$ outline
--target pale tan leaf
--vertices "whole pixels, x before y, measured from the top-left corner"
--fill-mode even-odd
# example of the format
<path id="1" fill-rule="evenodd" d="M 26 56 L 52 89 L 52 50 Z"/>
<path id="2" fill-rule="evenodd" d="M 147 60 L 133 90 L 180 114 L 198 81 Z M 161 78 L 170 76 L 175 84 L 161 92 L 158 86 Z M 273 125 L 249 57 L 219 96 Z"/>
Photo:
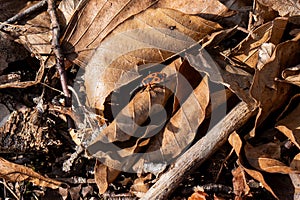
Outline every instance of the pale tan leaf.
<path id="1" fill-rule="evenodd" d="M 290 164 L 291 167 L 296 170 L 300 170 L 300 154 L 298 153 L 293 159 L 291 163 Z"/>
<path id="2" fill-rule="evenodd" d="M 284 134 L 300 149 L 300 104 L 298 104 L 287 116 L 278 122 L 277 121 L 276 128 Z"/>
<path id="3" fill-rule="evenodd" d="M 64 24 L 68 24 L 70 20 L 76 11 L 79 5 L 83 4 L 86 0 L 62 0 L 59 5 L 58 8 L 62 13 L 64 17 Z"/>
<path id="4" fill-rule="evenodd" d="M 295 0 L 287 0 L 289 1 L 283 0 L 259 0 L 257 1 L 265 6 L 270 7 L 274 10 L 277 11 L 278 11 L 280 16 L 292 16 L 299 15 L 300 13 L 300 6 L 299 1 Z"/>
<path id="5" fill-rule="evenodd" d="M 8 181 L 14 182 L 27 181 L 31 182 L 35 185 L 37 185 L 43 187 L 48 187 L 54 189 L 56 189 L 60 187 L 63 183 L 50 178 L 45 177 L 36 172 L 35 172 L 30 168 L 20 165 L 12 163 L 2 158 L 0 158 L 0 177 L 3 178 Z"/>
<path id="6" fill-rule="evenodd" d="M 250 90 L 251 94 L 256 101 L 259 107 L 259 113 L 256 119 L 256 127 L 260 125 L 269 115 L 271 113 L 283 105 L 288 99 L 291 86 L 285 83 L 275 81 L 275 79 L 280 77 L 282 70 L 287 67 L 293 66 L 299 63 L 300 55 L 300 45 L 299 41 L 286 41 L 286 42 L 279 44 L 276 48 L 269 62 L 264 65 L 261 70 L 257 69 L 255 73 L 253 83 Z M 252 132 L 251 134 L 253 135 L 256 133 Z"/>
<path id="7" fill-rule="evenodd" d="M 287 23 L 287 18 L 275 18 L 274 21 L 266 23 L 254 30 L 250 37 L 245 38 L 239 45 L 237 45 L 230 56 L 234 59 L 236 59 L 243 63 L 244 63 L 251 67 L 255 69 L 258 61 L 258 51 L 260 47 L 263 43 L 269 42 L 275 45 L 276 45 L 280 42 Z"/>

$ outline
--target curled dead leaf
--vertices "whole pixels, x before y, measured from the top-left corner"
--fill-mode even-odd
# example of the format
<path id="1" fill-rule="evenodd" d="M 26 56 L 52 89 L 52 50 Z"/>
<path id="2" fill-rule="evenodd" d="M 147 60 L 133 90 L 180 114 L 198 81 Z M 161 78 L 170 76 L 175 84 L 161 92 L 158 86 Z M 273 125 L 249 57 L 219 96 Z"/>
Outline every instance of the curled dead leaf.
<path id="1" fill-rule="evenodd" d="M 293 16 L 298 15 L 300 14 L 299 3 L 297 0 L 292 0 L 288 1 L 282 0 L 258 0 L 258 2 L 265 6 L 270 7 L 274 10 L 279 12 L 279 15 L 282 16 Z"/>
<path id="2" fill-rule="evenodd" d="M 261 69 L 257 69 L 255 73 L 253 82 L 250 90 L 252 97 L 256 100 L 259 107 L 259 113 L 256 118 L 255 127 L 258 127 L 269 115 L 271 113 L 281 107 L 289 98 L 289 94 L 291 91 L 291 86 L 285 83 L 275 81 L 276 78 L 279 78 L 283 69 L 292 66 L 299 63 L 300 53 L 300 41 L 287 41 L 278 45 L 275 50 L 269 62 L 266 63 Z M 254 137 L 254 131 L 250 134 Z"/>
<path id="3" fill-rule="evenodd" d="M 240 61 L 241 62 L 246 64 L 250 67 L 255 69 L 258 61 L 258 50 L 263 43 L 265 43 L 269 42 L 275 45 L 277 45 L 281 40 L 284 31 L 288 21 L 287 18 L 286 18 L 280 17 L 282 18 L 278 18 L 274 19 L 274 21 L 266 23 L 254 30 L 250 37 L 245 38 L 240 44 L 238 44 L 232 52 L 230 56 L 231 57 Z"/>
<path id="4" fill-rule="evenodd" d="M 276 128 L 289 138 L 300 150 L 300 129 L 299 131 L 300 123 L 300 104 L 298 104 L 289 114 L 279 121 L 277 122 L 276 127 Z M 294 102 L 295 102 L 299 99 L 299 95 L 298 97 L 293 98 Z M 289 106 L 288 104 L 288 108 L 291 104 L 291 102 Z"/>
<path id="5" fill-rule="evenodd" d="M 87 64 L 85 75 L 85 83 L 89 106 L 102 110 L 105 99 L 110 92 L 134 80 L 140 76 L 140 71 L 147 69 L 147 64 L 160 63 L 175 54 L 184 50 L 194 44 L 198 40 L 203 37 L 208 33 L 212 32 L 221 28 L 219 24 L 194 16 L 186 15 L 174 10 L 157 8 L 153 9 L 151 8 L 137 15 L 132 19 L 126 21 L 118 27 L 100 43 L 92 57 Z"/>
<path id="6" fill-rule="evenodd" d="M 43 187 L 48 187 L 54 189 L 56 189 L 63 185 L 63 183 L 50 178 L 45 177 L 36 172 L 29 168 L 24 166 L 12 163 L 2 158 L 0 158 L 0 177 L 3 178 L 8 181 L 14 182 L 27 181 L 31 182 L 36 185 Z"/>
<path id="7" fill-rule="evenodd" d="M 258 181 L 277 199 L 279 198 L 277 196 L 272 189 L 266 181 L 262 173 L 256 170 L 251 169 L 245 166 L 247 166 L 245 163 L 245 158 L 243 154 L 242 156 L 242 151 L 243 143 L 241 139 L 237 133 L 235 132 L 234 132 L 229 136 L 228 140 L 231 145 L 234 149 L 238 157 L 238 163 L 242 168 L 245 172 Z"/>
<path id="8" fill-rule="evenodd" d="M 284 80 L 285 81 L 292 84 L 296 85 L 300 87 L 300 65 L 296 65 L 296 66 L 285 69 L 282 72 L 282 77 Z"/>

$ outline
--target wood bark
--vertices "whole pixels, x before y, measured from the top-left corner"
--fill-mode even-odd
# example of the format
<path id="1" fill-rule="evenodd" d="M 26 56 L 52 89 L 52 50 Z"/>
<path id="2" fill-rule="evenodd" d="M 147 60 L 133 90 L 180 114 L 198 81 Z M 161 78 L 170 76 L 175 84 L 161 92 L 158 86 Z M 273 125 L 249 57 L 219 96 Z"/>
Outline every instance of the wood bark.
<path id="1" fill-rule="evenodd" d="M 191 173 L 193 169 L 197 168 L 200 165 L 220 147 L 225 143 L 229 135 L 234 131 L 238 129 L 246 123 L 249 119 L 255 112 L 249 109 L 246 103 L 242 102 L 235 107 L 217 124 L 202 138 L 183 154 L 179 157 L 166 173 L 164 173 L 161 177 L 149 190 L 141 200 L 159 200 L 165 199 L 174 191 L 181 181 L 185 178 L 187 174 Z"/>

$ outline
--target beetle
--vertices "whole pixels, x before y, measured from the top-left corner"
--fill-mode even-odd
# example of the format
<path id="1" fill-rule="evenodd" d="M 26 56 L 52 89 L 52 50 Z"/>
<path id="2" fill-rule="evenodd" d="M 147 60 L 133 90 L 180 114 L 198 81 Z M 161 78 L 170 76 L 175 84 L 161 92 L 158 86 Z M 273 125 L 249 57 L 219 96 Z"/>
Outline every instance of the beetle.
<path id="1" fill-rule="evenodd" d="M 145 77 L 141 82 L 142 86 L 147 87 L 151 86 L 152 85 L 161 83 L 165 81 L 166 75 L 165 73 L 161 72 L 155 72 L 153 73 L 152 73 Z"/>
<path id="2" fill-rule="evenodd" d="M 165 82 L 167 76 L 166 73 L 160 72 L 154 72 L 149 74 L 144 78 L 143 78 L 140 85 L 139 85 L 130 92 L 131 99 L 138 91 L 139 91 L 143 89 L 151 89 L 151 86 L 160 84 L 161 83 Z"/>

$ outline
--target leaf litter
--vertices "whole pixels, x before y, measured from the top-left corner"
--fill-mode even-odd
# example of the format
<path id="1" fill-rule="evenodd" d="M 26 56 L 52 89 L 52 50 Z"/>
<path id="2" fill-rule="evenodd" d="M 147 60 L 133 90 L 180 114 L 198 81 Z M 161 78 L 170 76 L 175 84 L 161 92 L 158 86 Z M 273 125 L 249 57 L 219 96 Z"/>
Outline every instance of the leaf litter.
<path id="1" fill-rule="evenodd" d="M 41 199 L 49 194 L 74 199 L 89 199 L 102 197 L 143 198 L 167 171 L 172 171 L 172 163 L 185 154 L 186 150 L 209 131 L 214 122 L 215 112 L 219 113 L 221 121 L 223 108 L 230 110 L 240 101 L 246 102 L 255 116 L 241 128 L 232 132 L 225 146 L 206 160 L 204 165 L 190 172 L 182 182 L 174 182 L 174 188 L 179 188 L 169 198 L 208 199 L 229 198 L 239 199 L 250 198 L 297 199 L 299 195 L 299 143 L 298 128 L 299 106 L 297 101 L 299 94 L 299 26 L 297 22 L 297 2 L 271 1 L 196 1 L 185 0 L 127 1 L 65 0 L 58 2 L 59 20 L 63 33 L 61 39 L 70 90 L 74 89 L 72 107 L 67 108 L 62 94 L 58 73 L 54 70 L 55 58 L 51 44 L 52 35 L 49 16 L 44 8 L 11 24 L 1 25 L 1 66 L 0 83 L 1 122 L 1 183 L 3 187 L 1 197 L 29 198 L 30 194 Z M 15 9 L 8 3 L 1 4 L 0 18 L 2 22 L 34 5 L 36 0 L 26 4 L 22 1 L 15 1 Z M 167 74 L 163 79 L 144 85 L 142 80 L 153 72 Z M 191 186 L 205 186 L 205 191 L 192 190 Z M 232 192 L 226 193 L 224 188 L 233 186 Z M 229 154 L 230 144 L 237 154 Z M 69 120 L 74 119 L 74 126 L 70 125 Z M 202 179 L 194 175 L 201 174 Z"/>

